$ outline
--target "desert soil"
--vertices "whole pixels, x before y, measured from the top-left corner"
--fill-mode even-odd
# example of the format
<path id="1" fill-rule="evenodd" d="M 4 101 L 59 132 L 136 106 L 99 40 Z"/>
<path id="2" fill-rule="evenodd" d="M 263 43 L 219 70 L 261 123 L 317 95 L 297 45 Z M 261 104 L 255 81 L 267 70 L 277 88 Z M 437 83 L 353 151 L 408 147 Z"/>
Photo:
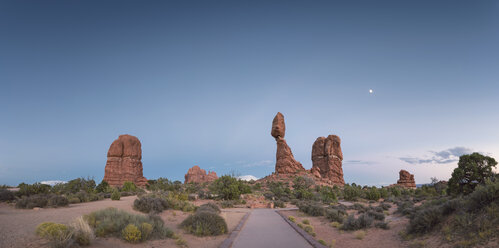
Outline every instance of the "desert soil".
<path id="1" fill-rule="evenodd" d="M 46 241 L 40 238 L 35 235 L 35 229 L 40 223 L 49 221 L 54 222 L 68 224 L 76 218 L 89 213 L 109 207 L 114 207 L 135 214 L 143 214 L 132 209 L 133 202 L 137 196 L 131 196 L 129 197 L 122 197 L 120 201 L 112 201 L 108 199 L 92 202 L 76 204 L 72 204 L 68 207 L 31 210 L 16 209 L 12 206 L 4 203 L 0 204 L 0 247 L 4 248 L 13 247 L 46 247 Z M 170 228 L 184 239 L 189 247 L 202 247 L 211 248 L 218 247 L 228 236 L 228 234 L 212 237 L 198 237 L 186 233 L 177 227 L 180 222 L 190 214 L 174 210 L 168 210 L 161 213 L 160 216 L 164 221 L 166 226 Z M 91 246 L 92 247 L 176 247 L 175 240 L 171 239 L 159 240 L 155 240 L 133 245 L 124 242 L 116 238 L 97 238 Z M 242 218 L 250 209 L 231 209 L 226 211 L 222 210 L 221 216 L 226 219 L 229 229 L 229 233 L 234 229 Z M 204 203 L 200 201 L 195 204 L 197 205 Z"/>

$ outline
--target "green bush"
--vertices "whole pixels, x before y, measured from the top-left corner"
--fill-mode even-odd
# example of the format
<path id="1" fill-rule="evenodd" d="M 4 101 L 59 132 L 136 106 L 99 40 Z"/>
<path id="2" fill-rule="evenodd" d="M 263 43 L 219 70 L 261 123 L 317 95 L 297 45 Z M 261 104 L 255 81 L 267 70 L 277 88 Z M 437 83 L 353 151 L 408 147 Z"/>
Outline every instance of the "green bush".
<path id="1" fill-rule="evenodd" d="M 120 192 L 117 192 L 119 191 L 115 189 L 111 195 L 111 199 L 114 200 L 120 200 L 121 194 L 120 196 Z"/>
<path id="2" fill-rule="evenodd" d="M 84 217 L 79 217 L 72 223 L 70 227 L 72 231 L 72 239 L 78 244 L 82 246 L 90 245 L 92 241 L 95 237 L 93 231 L 89 225 L 83 218 Z"/>
<path id="3" fill-rule="evenodd" d="M 38 225 L 36 229 L 36 234 L 43 238 L 49 240 L 49 246 L 54 248 L 65 247 L 69 247 L 72 242 L 71 236 L 72 238 L 72 233 L 68 226 L 61 224 L 50 222 L 45 222 Z"/>
<path id="4" fill-rule="evenodd" d="M 224 219 L 216 213 L 209 211 L 199 211 L 187 217 L 179 226 L 188 232 L 193 234 L 197 236 L 210 236 L 224 234 L 228 232 L 228 228 L 226 223 Z"/>
<path id="5" fill-rule="evenodd" d="M 389 226 L 387 222 L 376 222 L 375 225 L 375 227 L 387 230 L 389 229 Z"/>
<path id="6" fill-rule="evenodd" d="M 84 218 L 92 228 L 94 228 L 96 236 L 101 237 L 106 237 L 111 236 L 118 237 L 122 237 L 122 231 L 127 225 L 132 224 L 137 227 L 141 226 L 144 223 L 149 223 L 153 228 L 150 237 L 153 238 L 160 238 L 170 237 L 174 234 L 169 228 L 164 227 L 164 223 L 159 216 L 152 216 L 136 215 L 114 208 L 107 208 L 102 210 L 96 211 L 84 216 Z"/>
<path id="7" fill-rule="evenodd" d="M 16 198 L 15 197 L 14 193 L 7 189 L 0 189 L 0 202 L 4 201 L 12 201 Z"/>
<path id="8" fill-rule="evenodd" d="M 96 184 L 94 180 L 92 179 L 87 178 L 87 179 L 82 178 L 78 178 L 69 181 L 65 184 L 61 185 L 63 188 L 63 192 L 61 193 L 70 193 L 75 194 L 79 192 L 83 191 L 87 193 L 93 193 L 95 190 Z"/>
<path id="9" fill-rule="evenodd" d="M 112 192 L 112 188 L 110 186 L 106 181 L 102 180 L 100 184 L 96 186 L 95 191 L 98 193 L 110 193 Z"/>
<path id="10" fill-rule="evenodd" d="M 325 211 L 324 207 L 321 205 L 317 203 L 311 202 L 313 203 L 305 202 L 300 202 L 298 205 L 299 210 L 309 215 L 314 216 L 323 216 Z"/>
<path id="11" fill-rule="evenodd" d="M 315 183 L 315 182 L 312 178 L 304 176 L 298 176 L 294 178 L 293 183 L 293 188 L 296 190 L 306 190 L 313 186 Z"/>
<path id="12" fill-rule="evenodd" d="M 58 207 L 65 206 L 69 205 L 69 202 L 67 198 L 63 196 L 55 195 L 51 195 L 48 200 L 48 206 L 54 207 Z"/>
<path id="13" fill-rule="evenodd" d="M 31 185 L 23 183 L 22 183 L 18 185 L 19 190 L 16 194 L 19 196 L 28 196 L 40 194 L 48 194 L 52 186 L 38 183 L 35 183 Z"/>
<path id="14" fill-rule="evenodd" d="M 210 189 L 222 199 L 227 200 L 235 200 L 239 199 L 240 195 L 243 194 L 251 193 L 251 187 L 245 182 L 234 177 L 228 175 L 224 175 L 216 180 L 210 185 Z"/>
<path id="15" fill-rule="evenodd" d="M 385 219 L 385 215 L 382 213 L 377 212 L 373 211 L 367 211 L 367 215 L 374 218 L 375 220 L 379 220 L 383 221 Z"/>
<path id="16" fill-rule="evenodd" d="M 341 229 L 346 230 L 357 230 L 370 227 L 371 226 L 373 222 L 373 218 L 369 216 L 366 214 L 362 214 L 357 218 L 356 219 L 354 215 L 349 215 L 341 227 Z"/>
<path id="17" fill-rule="evenodd" d="M 126 241 L 132 243 L 136 243 L 140 241 L 141 241 L 142 237 L 141 232 L 138 227 L 133 224 L 128 224 L 122 231 L 122 238 Z"/>
<path id="18" fill-rule="evenodd" d="M 121 191 L 126 192 L 135 192 L 137 191 L 137 187 L 136 186 L 133 182 L 127 181 L 125 183 L 124 181 L 123 188 L 122 186 Z"/>
<path id="19" fill-rule="evenodd" d="M 416 212 L 414 216 L 410 221 L 408 228 L 408 233 L 425 233 L 429 232 L 437 225 L 443 220 L 442 212 L 437 205 L 434 207 L 426 208 Z"/>
<path id="20" fill-rule="evenodd" d="M 369 200 L 377 201 L 381 198 L 381 194 L 377 188 L 375 187 L 369 187 L 365 192 L 365 198 Z"/>
<path id="21" fill-rule="evenodd" d="M 291 222 L 295 223 L 296 222 L 296 218 L 293 216 L 289 216 L 288 218 Z"/>
<path id="22" fill-rule="evenodd" d="M 143 241 L 147 240 L 151 235 L 153 230 L 153 226 L 149 223 L 145 223 L 145 222 L 140 225 L 141 239 Z"/>
<path id="23" fill-rule="evenodd" d="M 16 208 L 27 209 L 33 209 L 34 207 L 38 207 L 42 208 L 47 206 L 48 202 L 48 196 L 46 195 L 32 195 L 28 197 L 24 196 L 16 201 L 16 205 L 15 206 Z"/>
<path id="24" fill-rule="evenodd" d="M 345 200 L 350 201 L 355 201 L 357 198 L 362 197 L 363 193 L 361 188 L 360 187 L 353 184 L 350 186 L 349 184 L 345 184 L 343 190 L 343 196 Z"/>
<path id="25" fill-rule="evenodd" d="M 466 208 L 470 211 L 476 211 L 481 209 L 489 205 L 494 202 L 499 205 L 499 180 L 496 179 L 495 181 L 490 180 L 486 180 L 484 185 L 480 185 L 475 189 L 473 193 L 471 193 L 467 199 Z"/>
<path id="26" fill-rule="evenodd" d="M 285 202 L 280 200 L 277 200 L 272 203 L 274 203 L 274 207 L 277 208 L 284 208 L 286 207 Z"/>
<path id="27" fill-rule="evenodd" d="M 207 203 L 200 206 L 199 207 L 197 210 L 198 212 L 203 211 L 210 211 L 216 213 L 220 213 L 221 211 L 219 207 L 215 204 L 210 202 L 211 203 Z"/>
<path id="28" fill-rule="evenodd" d="M 329 220 L 334 222 L 343 223 L 344 218 L 345 214 L 342 212 L 336 209 L 326 209 L 325 214 L 326 218 Z"/>
<path id="29" fill-rule="evenodd" d="M 168 209 L 168 203 L 165 199 L 153 197 L 143 196 L 144 197 L 140 197 L 134 201 L 134 205 L 133 206 L 135 210 L 146 213 L 159 213 L 166 209 Z"/>

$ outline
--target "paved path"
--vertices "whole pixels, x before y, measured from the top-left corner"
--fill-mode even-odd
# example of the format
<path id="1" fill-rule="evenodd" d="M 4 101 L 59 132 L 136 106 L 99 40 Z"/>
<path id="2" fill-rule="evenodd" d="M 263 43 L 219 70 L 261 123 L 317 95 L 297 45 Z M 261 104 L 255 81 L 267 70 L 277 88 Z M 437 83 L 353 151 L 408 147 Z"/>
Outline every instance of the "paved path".
<path id="1" fill-rule="evenodd" d="M 233 243 L 233 248 L 247 248 L 254 247 L 265 248 L 269 247 L 276 248 L 274 247 L 299 248 L 308 248 L 312 247 L 305 239 L 292 228 L 289 224 L 285 222 L 283 218 L 272 209 L 254 209 L 242 229 L 240 233 Z"/>

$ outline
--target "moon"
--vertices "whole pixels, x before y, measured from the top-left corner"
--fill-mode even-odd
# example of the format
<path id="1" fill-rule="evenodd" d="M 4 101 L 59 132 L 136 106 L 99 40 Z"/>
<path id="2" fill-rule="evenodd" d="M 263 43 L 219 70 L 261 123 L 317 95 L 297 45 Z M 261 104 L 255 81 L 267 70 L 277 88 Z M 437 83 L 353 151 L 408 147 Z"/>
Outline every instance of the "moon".
<path id="1" fill-rule="evenodd" d="M 372 94 L 373 92 L 373 90 L 371 89 L 369 89 L 369 93 Z"/>

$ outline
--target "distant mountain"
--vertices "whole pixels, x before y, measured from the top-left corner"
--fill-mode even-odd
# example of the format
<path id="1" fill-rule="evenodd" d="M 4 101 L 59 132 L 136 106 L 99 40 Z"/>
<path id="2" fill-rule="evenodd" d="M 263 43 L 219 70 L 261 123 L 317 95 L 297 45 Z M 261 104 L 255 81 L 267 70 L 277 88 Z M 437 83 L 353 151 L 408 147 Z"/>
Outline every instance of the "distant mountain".
<path id="1" fill-rule="evenodd" d="M 256 180 L 260 179 L 252 175 L 245 175 L 237 177 L 239 179 L 245 181 L 247 181 Z"/>

